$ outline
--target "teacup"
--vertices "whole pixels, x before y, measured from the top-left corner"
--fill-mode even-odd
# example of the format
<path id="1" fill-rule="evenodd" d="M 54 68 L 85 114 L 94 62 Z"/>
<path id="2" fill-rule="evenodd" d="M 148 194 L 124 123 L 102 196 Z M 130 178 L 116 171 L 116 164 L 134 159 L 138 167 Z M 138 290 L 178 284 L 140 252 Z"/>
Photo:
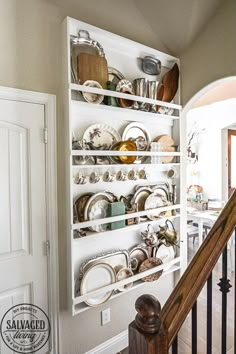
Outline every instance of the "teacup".
<path id="1" fill-rule="evenodd" d="M 128 173 L 128 179 L 131 180 L 137 180 L 138 179 L 138 175 L 137 171 L 133 170 L 130 170 Z"/>
<path id="2" fill-rule="evenodd" d="M 126 181 L 127 179 L 127 173 L 123 171 L 119 170 L 121 171 L 118 171 L 116 175 L 116 179 L 119 181 Z"/>
<path id="3" fill-rule="evenodd" d="M 92 182 L 93 184 L 98 182 L 100 179 L 100 177 L 97 173 L 93 172 L 90 174 L 89 180 L 91 184 Z"/>
<path id="4" fill-rule="evenodd" d="M 115 175 L 112 174 L 108 171 L 106 171 L 103 175 L 103 181 L 106 182 L 113 182 L 115 178 Z"/>

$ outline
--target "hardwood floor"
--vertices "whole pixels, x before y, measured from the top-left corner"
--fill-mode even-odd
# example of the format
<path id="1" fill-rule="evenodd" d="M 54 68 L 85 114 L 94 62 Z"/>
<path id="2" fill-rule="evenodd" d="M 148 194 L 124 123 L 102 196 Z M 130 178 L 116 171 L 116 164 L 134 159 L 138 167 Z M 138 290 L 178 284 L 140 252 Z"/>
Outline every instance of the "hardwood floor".
<path id="1" fill-rule="evenodd" d="M 221 354 L 221 297 L 222 295 L 217 284 L 221 278 L 222 270 L 222 263 L 220 258 L 213 272 L 213 310 L 212 308 L 213 316 L 213 337 L 212 344 L 213 342 L 212 354 Z M 232 287 L 227 297 L 228 306 L 227 307 L 227 354 L 234 354 L 234 294 L 235 288 L 234 271 L 233 273 L 235 260 L 230 257 L 230 251 L 228 251 L 228 278 Z M 206 293 L 206 286 L 205 286 L 199 296 L 197 303 L 198 313 L 197 317 L 198 321 L 197 328 L 198 347 L 197 354 L 206 354 L 206 330 L 207 326 L 206 319 L 207 308 Z M 191 354 L 191 314 L 189 314 L 178 336 L 178 349 L 179 354 Z M 198 246 L 198 240 L 195 241 L 195 245 L 194 246 L 191 237 L 188 244 L 188 248 L 189 262 L 197 250 Z M 128 354 L 128 349 L 124 349 L 120 354 Z"/>

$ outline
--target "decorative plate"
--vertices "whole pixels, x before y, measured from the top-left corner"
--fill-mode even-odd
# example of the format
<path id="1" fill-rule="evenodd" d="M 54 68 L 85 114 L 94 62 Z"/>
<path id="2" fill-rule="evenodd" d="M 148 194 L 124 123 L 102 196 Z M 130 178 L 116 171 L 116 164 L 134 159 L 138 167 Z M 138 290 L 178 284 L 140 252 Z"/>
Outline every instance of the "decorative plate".
<path id="1" fill-rule="evenodd" d="M 80 289 L 81 295 L 91 292 L 106 286 L 112 284 L 116 281 L 116 275 L 114 270 L 112 266 L 106 263 L 97 263 L 99 264 L 92 265 L 85 273 L 83 277 L 81 282 Z M 93 297 L 89 298 L 85 301 L 86 304 L 93 307 L 97 306 L 107 301 L 111 297 L 113 290 L 106 292 Z"/>
<path id="2" fill-rule="evenodd" d="M 117 85 L 119 81 L 124 79 L 125 78 L 123 74 L 119 71 L 116 69 L 112 67 L 108 67 L 108 75 L 109 81 L 110 81 L 116 85 Z"/>
<path id="3" fill-rule="evenodd" d="M 168 187 L 166 185 L 158 184 L 157 185 L 152 187 L 152 189 L 154 193 L 159 193 L 157 194 L 163 195 L 163 198 L 164 196 L 167 200 L 171 199 L 169 198 L 169 194 Z"/>
<path id="4" fill-rule="evenodd" d="M 116 280 L 117 282 L 133 276 L 134 275 L 131 269 L 126 267 L 124 267 L 120 269 L 116 275 Z M 133 286 L 133 283 L 130 283 L 118 288 L 117 290 L 120 290 L 118 291 L 123 292 L 127 290 Z"/>
<path id="5" fill-rule="evenodd" d="M 104 124 L 95 124 L 89 127 L 88 127 L 84 133 L 83 137 L 86 141 L 87 142 L 92 144 L 96 149 L 103 148 L 104 150 L 108 150 L 110 149 L 112 145 L 121 140 L 121 136 L 120 135 L 116 130 L 109 126 Z"/>
<path id="6" fill-rule="evenodd" d="M 140 273 L 158 266 L 162 265 L 163 263 L 161 259 L 153 257 L 146 259 L 141 265 L 139 268 L 139 273 Z M 157 280 L 162 274 L 164 270 L 160 270 L 155 273 L 145 277 L 141 279 L 142 281 L 149 282 Z"/>
<path id="7" fill-rule="evenodd" d="M 116 91 L 118 92 L 122 92 L 127 91 L 133 94 L 134 90 L 133 89 L 133 85 L 129 80 L 123 79 L 119 81 L 116 87 Z"/>
<path id="8" fill-rule="evenodd" d="M 162 260 L 163 264 L 165 264 L 169 262 L 175 258 L 175 250 L 174 246 L 168 246 L 168 247 L 163 244 L 162 244 L 157 248 L 155 256 L 158 258 L 159 258 Z M 171 268 L 171 265 L 166 265 L 168 266 L 165 266 L 164 270 L 167 270 Z"/>
<path id="9" fill-rule="evenodd" d="M 103 95 L 95 94 L 96 93 L 84 92 L 82 90 L 82 94 L 86 102 L 87 101 L 89 103 L 99 104 L 103 101 L 104 97 Z M 101 85 L 96 81 L 90 80 L 86 80 L 83 85 L 85 86 L 92 87 L 96 88 L 103 89 Z"/>
<path id="10" fill-rule="evenodd" d="M 85 194 L 76 198 L 74 201 L 74 222 L 76 223 L 85 221 L 84 220 L 84 209 L 87 202 L 93 194 L 92 193 L 89 193 Z"/>
<path id="11" fill-rule="evenodd" d="M 146 210 L 145 209 L 145 204 L 146 200 L 152 193 L 152 189 L 148 187 L 142 187 L 138 189 L 134 195 L 133 199 L 132 200 L 132 205 L 133 203 L 136 207 L 136 210 L 137 212 Z M 147 219 L 146 216 L 143 216 L 139 218 L 141 219 L 139 220 L 143 221 Z"/>
<path id="12" fill-rule="evenodd" d="M 133 122 L 129 124 L 128 124 L 125 129 L 122 135 L 122 140 L 131 140 L 135 142 L 138 151 L 147 151 L 151 142 L 151 136 L 149 132 L 143 124 L 138 122 Z M 135 163 L 141 163 L 141 162 L 143 158 L 142 156 L 138 156 L 135 161 Z"/>
<path id="13" fill-rule="evenodd" d="M 147 259 L 148 257 L 148 252 L 144 245 L 137 245 L 129 252 L 131 260 L 131 268 L 133 272 L 137 272 L 139 269 L 139 268 L 143 261 Z"/>
<path id="14" fill-rule="evenodd" d="M 157 209 L 155 208 L 163 207 L 167 206 L 168 203 L 166 197 L 156 192 L 148 196 L 145 202 L 144 206 L 144 210 Z M 148 217 L 150 220 L 154 220 L 159 219 L 160 215 L 150 215 L 149 213 Z"/>
<path id="15" fill-rule="evenodd" d="M 114 199 L 111 194 L 104 192 L 100 192 L 91 196 L 87 202 L 85 207 L 84 210 L 84 220 L 96 220 L 107 217 L 108 215 L 108 206 L 110 202 L 114 201 Z M 106 231 L 109 229 L 109 222 L 108 224 L 104 224 L 92 226 L 89 228 L 93 231 L 99 232 Z"/>

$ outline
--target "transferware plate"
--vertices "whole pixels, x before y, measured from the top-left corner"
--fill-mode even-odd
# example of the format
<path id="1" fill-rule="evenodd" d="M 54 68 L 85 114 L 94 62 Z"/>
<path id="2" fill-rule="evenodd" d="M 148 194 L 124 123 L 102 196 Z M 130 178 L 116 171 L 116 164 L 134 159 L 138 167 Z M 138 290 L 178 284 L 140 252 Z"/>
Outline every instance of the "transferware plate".
<path id="1" fill-rule="evenodd" d="M 91 143 L 92 144 L 94 148 L 108 150 L 110 149 L 112 145 L 121 140 L 121 137 L 119 133 L 114 129 L 108 125 L 102 124 L 94 124 L 87 128 L 85 132 L 84 133 L 83 138 L 87 143 Z"/>

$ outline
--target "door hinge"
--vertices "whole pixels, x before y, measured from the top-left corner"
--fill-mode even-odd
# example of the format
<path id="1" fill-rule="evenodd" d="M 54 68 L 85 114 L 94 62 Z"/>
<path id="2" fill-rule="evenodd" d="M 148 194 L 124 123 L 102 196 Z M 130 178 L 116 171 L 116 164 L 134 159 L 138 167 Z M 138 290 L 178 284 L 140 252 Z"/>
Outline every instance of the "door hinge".
<path id="1" fill-rule="evenodd" d="M 44 127 L 44 143 L 47 144 L 48 142 L 48 128 L 46 127 Z"/>
<path id="2" fill-rule="evenodd" d="M 49 256 L 50 254 L 50 242 L 48 239 L 45 244 L 46 244 L 46 256 Z"/>

